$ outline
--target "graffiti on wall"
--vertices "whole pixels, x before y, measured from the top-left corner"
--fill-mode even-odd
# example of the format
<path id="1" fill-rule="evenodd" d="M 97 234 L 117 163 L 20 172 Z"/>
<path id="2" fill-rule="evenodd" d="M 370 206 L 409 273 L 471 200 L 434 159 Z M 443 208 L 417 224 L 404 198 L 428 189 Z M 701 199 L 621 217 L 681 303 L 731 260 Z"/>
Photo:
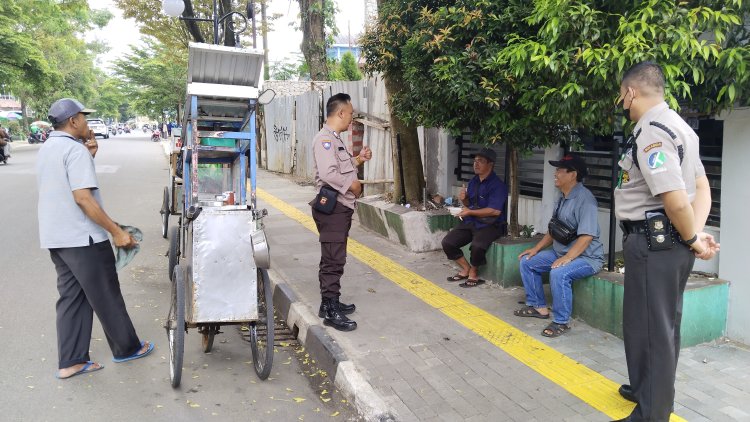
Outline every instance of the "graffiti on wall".
<path id="1" fill-rule="evenodd" d="M 287 126 L 278 126 L 274 124 L 273 128 L 274 140 L 277 142 L 285 142 L 289 140 L 291 135 Z"/>

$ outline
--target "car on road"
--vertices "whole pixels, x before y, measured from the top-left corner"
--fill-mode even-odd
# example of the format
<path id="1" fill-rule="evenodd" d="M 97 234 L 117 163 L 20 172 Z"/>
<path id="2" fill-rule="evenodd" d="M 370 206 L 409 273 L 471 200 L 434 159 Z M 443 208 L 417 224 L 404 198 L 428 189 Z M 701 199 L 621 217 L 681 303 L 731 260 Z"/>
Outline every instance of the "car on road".
<path id="1" fill-rule="evenodd" d="M 91 130 L 94 132 L 95 136 L 101 136 L 108 140 L 109 134 L 106 124 L 100 119 L 92 118 L 87 120 L 90 131 Z"/>

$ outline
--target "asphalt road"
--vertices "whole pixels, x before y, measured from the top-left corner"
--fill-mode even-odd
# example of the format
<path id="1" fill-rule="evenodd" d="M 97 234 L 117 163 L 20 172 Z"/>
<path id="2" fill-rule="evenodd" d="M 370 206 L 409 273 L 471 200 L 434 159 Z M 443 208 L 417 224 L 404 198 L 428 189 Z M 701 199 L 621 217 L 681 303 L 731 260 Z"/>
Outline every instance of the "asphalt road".
<path id="1" fill-rule="evenodd" d="M 168 346 L 162 325 L 168 311 L 170 286 L 166 274 L 168 242 L 161 237 L 159 212 L 162 191 L 168 180 L 168 165 L 160 144 L 150 142 L 148 136 L 137 131 L 132 135 L 122 135 L 99 140 L 100 149 L 96 159 L 97 173 L 106 211 L 115 221 L 139 227 L 144 233 L 140 254 L 120 273 L 121 285 L 129 311 L 141 339 L 154 341 L 156 348 L 151 356 L 128 363 L 115 364 L 99 323 L 95 322 L 90 357 L 106 365 L 102 371 L 65 380 L 56 380 L 57 360 L 55 319 L 56 275 L 47 251 L 39 248 L 36 211 L 37 203 L 35 160 L 39 145 L 17 145 L 7 166 L 0 165 L 0 245 L 0 336 L 4 343 L 0 349 L 0 419 L 7 421 L 112 421 L 155 420 L 285 421 L 352 420 L 352 411 L 308 363 L 304 351 L 293 345 L 277 348 L 271 379 L 262 382 L 255 375 L 249 343 L 243 340 L 236 327 L 226 326 L 216 338 L 213 352 L 205 355 L 201 349 L 201 337 L 196 330 L 190 330 L 186 336 L 182 385 L 173 390 L 169 382 Z"/>

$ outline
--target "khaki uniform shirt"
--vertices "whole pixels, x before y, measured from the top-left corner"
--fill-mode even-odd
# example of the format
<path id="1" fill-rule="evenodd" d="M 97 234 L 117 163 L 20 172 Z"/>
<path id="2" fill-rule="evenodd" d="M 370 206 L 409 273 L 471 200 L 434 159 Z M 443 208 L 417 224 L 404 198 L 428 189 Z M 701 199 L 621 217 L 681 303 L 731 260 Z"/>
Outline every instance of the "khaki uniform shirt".
<path id="1" fill-rule="evenodd" d="M 686 190 L 690 201 L 694 200 L 696 188 L 696 179 L 706 174 L 699 155 L 699 139 L 690 126 L 664 102 L 647 111 L 637 123 L 633 133 L 635 141 L 624 153 L 618 164 L 621 168 L 619 184 L 615 190 L 616 205 L 615 210 L 618 219 L 629 221 L 645 220 L 645 212 L 663 208 L 663 202 L 658 196 L 662 193 L 679 190 Z M 680 148 L 682 152 L 682 162 L 680 162 Z M 635 159 L 637 159 L 639 166 L 636 166 Z"/>
<path id="2" fill-rule="evenodd" d="M 313 138 L 313 152 L 316 188 L 319 190 L 323 185 L 328 185 L 338 191 L 337 201 L 350 209 L 355 209 L 355 196 L 349 189 L 351 185 L 358 178 L 355 159 L 349 152 L 338 134 L 325 124 L 318 134 Z"/>

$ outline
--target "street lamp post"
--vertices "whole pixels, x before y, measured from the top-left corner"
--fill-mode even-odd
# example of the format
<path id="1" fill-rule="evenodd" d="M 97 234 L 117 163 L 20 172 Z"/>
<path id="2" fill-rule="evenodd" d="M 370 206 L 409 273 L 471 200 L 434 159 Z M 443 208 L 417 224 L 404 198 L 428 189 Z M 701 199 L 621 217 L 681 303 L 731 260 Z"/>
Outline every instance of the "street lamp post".
<path id="1" fill-rule="evenodd" d="M 213 36 L 214 44 L 219 44 L 219 25 L 226 20 L 231 18 L 236 15 L 240 17 L 243 23 L 240 28 L 235 27 L 233 19 L 229 21 L 230 30 L 235 34 L 243 33 L 247 28 L 248 17 L 253 18 L 253 27 L 255 23 L 254 18 L 254 0 L 250 0 L 247 5 L 247 16 L 239 12 L 230 11 L 219 17 L 217 0 L 213 0 L 212 5 L 212 18 L 200 18 L 192 16 L 181 16 L 185 8 L 184 0 L 162 0 L 162 8 L 165 14 L 172 17 L 179 17 L 179 19 L 188 21 L 213 22 Z M 238 40 L 235 40 L 235 47 L 238 43 Z M 252 46 L 255 47 L 255 39 Z"/>

